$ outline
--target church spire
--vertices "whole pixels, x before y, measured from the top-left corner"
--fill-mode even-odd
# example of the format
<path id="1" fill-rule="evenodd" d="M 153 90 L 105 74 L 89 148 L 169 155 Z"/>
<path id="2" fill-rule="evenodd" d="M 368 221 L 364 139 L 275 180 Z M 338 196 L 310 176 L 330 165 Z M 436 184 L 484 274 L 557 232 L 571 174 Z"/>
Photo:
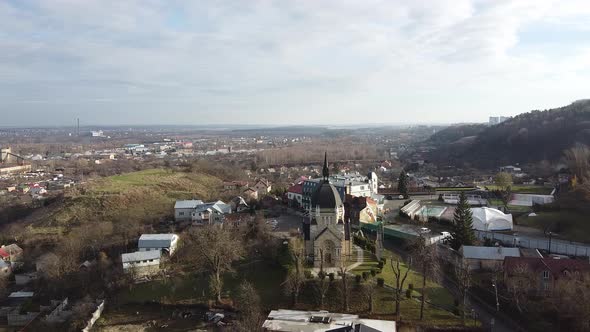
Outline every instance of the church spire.
<path id="1" fill-rule="evenodd" d="M 324 180 L 325 182 L 329 182 L 329 170 L 327 160 L 327 152 L 325 152 L 325 155 L 323 169 L 323 174 Z"/>

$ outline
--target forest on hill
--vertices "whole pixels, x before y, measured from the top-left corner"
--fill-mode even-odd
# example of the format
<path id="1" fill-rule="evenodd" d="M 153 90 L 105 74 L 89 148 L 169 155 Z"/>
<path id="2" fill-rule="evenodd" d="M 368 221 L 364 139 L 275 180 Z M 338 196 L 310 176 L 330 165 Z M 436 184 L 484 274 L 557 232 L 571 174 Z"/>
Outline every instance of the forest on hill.
<path id="1" fill-rule="evenodd" d="M 461 165 L 468 165 L 487 168 L 516 163 L 525 164 L 538 162 L 543 160 L 558 161 L 563 155 L 563 151 L 577 144 L 590 145 L 590 100 L 584 100 L 559 108 L 541 111 L 536 110 L 516 116 L 500 124 L 488 127 L 473 136 L 481 128 L 475 125 L 450 127 L 432 136 L 427 142 L 438 147 L 430 156 L 431 161 Z"/>

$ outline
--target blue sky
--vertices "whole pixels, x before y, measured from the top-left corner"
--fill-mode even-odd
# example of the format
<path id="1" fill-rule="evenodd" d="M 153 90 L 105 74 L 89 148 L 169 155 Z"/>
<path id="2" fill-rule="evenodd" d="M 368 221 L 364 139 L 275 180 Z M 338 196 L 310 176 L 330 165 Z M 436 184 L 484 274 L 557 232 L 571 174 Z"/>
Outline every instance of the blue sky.
<path id="1" fill-rule="evenodd" d="M 575 100 L 590 97 L 590 13 L 590 0 L 530 0 L 507 1 L 498 0 L 276 1 L 84 0 L 0 1 L 0 126 L 70 125 L 79 117 L 84 124 L 281 124 L 441 123 L 486 121 L 488 115 L 513 115 L 531 110 L 563 106 Z"/>

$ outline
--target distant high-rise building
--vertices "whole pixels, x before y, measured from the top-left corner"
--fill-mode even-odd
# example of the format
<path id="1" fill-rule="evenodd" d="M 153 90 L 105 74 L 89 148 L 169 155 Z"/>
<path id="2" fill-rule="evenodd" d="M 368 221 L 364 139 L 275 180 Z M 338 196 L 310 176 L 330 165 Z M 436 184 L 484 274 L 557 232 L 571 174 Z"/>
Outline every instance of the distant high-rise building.
<path id="1" fill-rule="evenodd" d="M 489 119 L 489 125 L 491 126 L 499 124 L 509 119 L 511 117 L 499 116 L 490 116 Z"/>

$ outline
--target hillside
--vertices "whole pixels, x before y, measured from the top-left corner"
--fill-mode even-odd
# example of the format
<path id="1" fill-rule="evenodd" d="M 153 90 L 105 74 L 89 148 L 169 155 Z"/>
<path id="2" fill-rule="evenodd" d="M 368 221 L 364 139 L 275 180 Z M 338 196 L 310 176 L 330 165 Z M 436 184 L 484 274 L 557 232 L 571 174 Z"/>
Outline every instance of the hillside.
<path id="1" fill-rule="evenodd" d="M 152 169 L 108 177 L 97 180 L 65 200 L 62 207 L 45 218 L 44 224 L 48 226 L 66 226 L 96 221 L 108 221 L 117 222 L 131 219 L 144 222 L 156 221 L 173 214 L 173 205 L 175 200 L 195 198 L 206 200 L 213 199 L 221 186 L 222 181 L 214 176 L 198 173 L 190 173 L 161 169 Z"/>
<path id="2" fill-rule="evenodd" d="M 467 130 L 461 131 L 451 127 L 450 132 L 445 133 L 440 132 L 438 137 L 432 136 L 430 143 L 436 146 L 436 142 L 443 142 L 430 156 L 432 161 L 460 165 L 468 164 L 479 167 L 490 168 L 501 165 L 518 163 L 523 164 L 537 162 L 542 160 L 557 161 L 562 155 L 564 150 L 578 143 L 585 144 L 590 144 L 590 100 L 576 102 L 564 107 L 542 111 L 534 111 L 521 114 L 500 124 L 486 128 L 471 139 L 461 139 L 462 144 L 453 144 L 458 140 L 452 141 Z"/>
<path id="3" fill-rule="evenodd" d="M 437 145 L 443 145 L 463 141 L 467 138 L 476 136 L 486 129 L 487 129 L 487 126 L 483 124 L 466 124 L 464 125 L 454 125 L 441 130 L 431 136 L 426 142 L 431 143 Z"/>

